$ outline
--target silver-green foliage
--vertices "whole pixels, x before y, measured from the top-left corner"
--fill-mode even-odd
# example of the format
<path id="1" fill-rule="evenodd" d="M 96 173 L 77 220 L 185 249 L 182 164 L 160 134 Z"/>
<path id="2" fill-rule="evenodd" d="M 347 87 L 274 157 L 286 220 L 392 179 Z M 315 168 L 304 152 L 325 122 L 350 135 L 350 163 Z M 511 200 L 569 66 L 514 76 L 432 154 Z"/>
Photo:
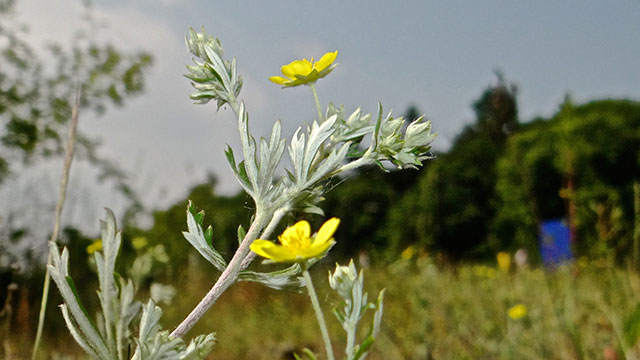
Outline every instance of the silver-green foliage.
<path id="1" fill-rule="evenodd" d="M 403 133 L 406 121 L 401 118 L 394 118 L 390 113 L 384 117 L 381 104 L 375 120 L 370 114 L 362 115 L 359 108 L 347 117 L 342 107 L 329 106 L 324 117 L 312 122 L 310 126 L 300 127 L 295 131 L 287 147 L 292 166 L 284 177 L 277 177 L 275 171 L 282 158 L 286 142 L 282 137 L 280 122 L 275 122 L 270 140 L 260 139 L 259 144 L 249 131 L 249 118 L 245 105 L 237 100 L 242 84 L 242 79 L 237 73 L 235 60 L 225 62 L 220 41 L 204 32 L 198 33 L 191 28 L 187 44 L 192 54 L 200 60 L 194 60 L 194 65 L 188 66 L 189 74 L 185 75 L 192 80 L 196 92 L 190 96 L 202 103 L 216 99 L 218 106 L 227 103 L 234 109 L 238 118 L 243 160 L 237 164 L 232 148 L 228 147 L 226 154 L 232 169 L 242 186 L 255 201 L 257 207 L 267 208 L 272 212 L 278 209 L 300 209 L 315 213 L 322 213 L 316 204 L 322 200 L 322 182 L 345 171 L 366 165 L 388 161 L 398 168 L 415 168 L 431 157 L 429 150 L 435 135 L 431 133 L 431 124 L 422 117 L 409 124 Z M 364 139 L 370 139 L 371 143 L 364 152 L 357 149 Z"/>
<path id="2" fill-rule="evenodd" d="M 235 59 L 228 61 L 223 59 L 222 46 L 218 38 L 190 29 L 186 42 L 189 50 L 194 56 L 194 64 L 187 67 L 189 73 L 185 76 L 190 79 L 196 91 L 190 96 L 200 104 L 215 100 L 219 108 L 226 103 L 233 109 L 237 117 L 243 159 L 238 162 L 232 148 L 227 146 L 226 156 L 232 170 L 242 187 L 254 199 L 256 212 L 249 231 L 239 230 L 239 247 L 228 265 L 212 245 L 211 228 L 203 231 L 202 214 L 187 210 L 188 231 L 184 232 L 185 237 L 207 261 L 222 273 L 215 286 L 172 334 L 178 336 L 185 334 L 204 313 L 231 284 L 239 280 L 259 281 L 275 288 L 289 288 L 302 286 L 299 278 L 300 268 L 295 265 L 280 271 L 268 273 L 249 272 L 245 270 L 255 257 L 249 250 L 249 246 L 258 236 L 266 240 L 284 215 L 292 211 L 313 214 L 324 214 L 318 205 L 323 199 L 327 179 L 366 165 L 377 164 L 386 170 L 382 162 L 389 162 L 397 168 L 417 168 L 425 160 L 431 158 L 430 145 L 434 138 L 430 122 L 420 118 L 407 125 L 403 118 L 394 118 L 389 112 L 385 117 L 380 104 L 377 117 L 361 113 L 360 108 L 347 116 L 342 107 L 329 106 L 324 115 L 320 114 L 309 126 L 299 126 L 289 141 L 282 137 L 280 121 L 275 122 L 269 139 L 256 140 L 249 129 L 249 116 L 244 103 L 238 100 L 243 80 L 238 74 Z M 276 173 L 286 148 L 291 165 L 282 176 Z M 362 144 L 364 140 L 371 141 L 367 146 Z"/>
<path id="3" fill-rule="evenodd" d="M 130 348 L 135 345 L 134 359 L 201 359 L 209 353 L 214 342 L 213 334 L 196 337 L 188 346 L 180 339 L 232 283 L 239 281 L 256 281 L 277 289 L 299 289 L 304 285 L 298 275 L 303 271 L 299 263 L 274 272 L 257 272 L 245 270 L 255 257 L 248 247 L 258 237 L 268 239 L 285 214 L 295 210 L 306 213 L 323 214 L 318 204 L 323 198 L 326 180 L 362 166 L 388 161 L 397 168 L 415 168 L 431 157 L 429 150 L 435 135 L 431 133 L 431 123 L 421 118 L 405 126 L 405 120 L 388 115 L 384 116 L 381 104 L 376 119 L 369 114 L 362 115 L 359 109 L 347 116 L 342 107 L 329 106 L 326 112 L 307 126 L 299 127 L 288 142 L 282 135 L 281 122 L 275 122 L 269 139 L 260 138 L 258 142 L 249 130 L 249 116 L 243 102 L 237 100 L 242 86 L 242 77 L 238 75 L 235 60 L 224 61 L 222 46 L 219 40 L 205 33 L 190 29 L 187 46 L 196 58 L 187 75 L 196 90 L 190 97 L 201 104 L 215 99 L 219 108 L 227 103 L 237 115 L 243 158 L 239 163 L 231 147 L 227 147 L 226 156 L 237 179 L 254 201 L 256 212 L 248 230 L 238 229 L 239 248 L 228 264 L 214 246 L 212 227 L 203 228 L 204 213 L 190 203 L 187 209 L 187 231 L 183 232 L 185 239 L 210 263 L 222 273 L 214 286 L 197 306 L 171 334 L 160 329 L 159 320 L 162 312 L 151 300 L 144 306 L 134 300 L 134 283 L 119 278 L 115 272 L 115 263 L 120 246 L 120 233 L 116 230 L 114 215 L 108 211 L 107 221 L 102 222 L 103 252 L 95 254 L 100 284 L 99 295 L 102 313 L 97 325 L 83 308 L 67 271 L 68 253 L 66 249 L 60 254 L 55 244 L 51 245 L 53 261 L 50 271 L 64 298 L 63 314 L 72 335 L 89 355 L 97 359 L 126 359 Z M 347 359 L 361 359 L 365 357 L 379 329 L 382 313 L 382 291 L 375 305 L 367 302 L 367 295 L 363 291 L 363 276 L 356 274 L 354 265 L 339 267 L 329 280 L 344 300 L 344 308 L 334 310 L 347 335 Z M 373 325 L 361 344 L 355 345 L 357 324 L 367 309 L 375 309 Z M 292 166 L 282 176 L 275 173 L 287 149 Z M 132 324 L 141 312 L 138 337 L 132 337 Z M 370 141 L 369 145 L 361 146 L 365 139 Z"/>
<path id="4" fill-rule="evenodd" d="M 345 353 L 347 360 L 356 360 L 365 358 L 379 331 L 382 318 L 384 290 L 380 291 L 375 305 L 368 302 L 368 295 L 364 290 L 364 280 L 362 270 L 358 274 L 352 260 L 348 266 L 344 266 L 336 265 L 335 273 L 329 274 L 329 282 L 332 289 L 334 289 L 343 300 L 341 309 L 340 307 L 334 308 L 334 314 L 347 334 L 347 343 Z M 357 325 L 368 309 L 374 309 L 373 320 L 367 335 L 360 344 L 355 344 L 356 338 Z"/>
<path id="5" fill-rule="evenodd" d="M 162 312 L 150 299 L 144 307 L 134 299 L 135 289 L 132 281 L 121 278 L 114 270 L 121 243 L 121 236 L 116 227 L 115 217 L 111 211 L 107 209 L 107 219 L 101 222 L 101 230 L 103 250 L 94 253 L 98 272 L 100 309 L 96 322 L 82 305 L 68 269 L 69 253 L 65 247 L 61 253 L 55 243 L 51 243 L 52 264 L 47 267 L 65 302 L 60 307 L 70 333 L 88 355 L 95 359 L 106 360 L 122 360 L 130 358 L 130 350 L 135 347 L 134 359 L 161 359 L 165 360 L 202 359 L 210 352 L 214 342 L 213 334 L 198 336 L 187 345 L 179 338 L 170 338 L 168 331 L 162 331 L 159 322 Z M 140 317 L 138 338 L 133 336 L 134 320 Z"/>

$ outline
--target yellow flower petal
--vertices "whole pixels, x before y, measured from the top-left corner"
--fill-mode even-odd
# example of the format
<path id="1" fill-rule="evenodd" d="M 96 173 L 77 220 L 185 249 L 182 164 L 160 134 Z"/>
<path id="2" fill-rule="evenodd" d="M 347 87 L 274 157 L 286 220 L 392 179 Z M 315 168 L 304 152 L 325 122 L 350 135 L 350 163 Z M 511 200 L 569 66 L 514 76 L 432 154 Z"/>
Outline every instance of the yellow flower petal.
<path id="1" fill-rule="evenodd" d="M 315 63 L 313 67 L 317 70 L 320 71 L 324 70 L 326 68 L 332 64 L 335 60 L 338 54 L 338 53 L 337 49 L 335 52 L 330 52 L 323 55 L 318 62 Z"/>
<path id="2" fill-rule="evenodd" d="M 88 254 L 92 254 L 96 252 L 97 251 L 101 251 L 103 247 L 102 244 L 102 240 L 100 239 L 95 239 L 91 244 L 86 247 L 86 251 Z"/>
<path id="3" fill-rule="evenodd" d="M 334 217 L 328 220 L 322 225 L 317 234 L 314 244 L 318 243 L 322 243 L 330 241 L 336 230 L 339 225 L 340 221 L 339 219 Z"/>
<path id="4" fill-rule="evenodd" d="M 292 87 L 300 85 L 309 85 L 326 76 L 332 71 L 335 66 L 331 66 L 337 57 L 338 51 L 325 53 L 320 60 L 315 63 L 313 57 L 309 60 L 305 59 L 299 60 L 295 60 L 288 64 L 281 67 L 281 71 L 284 77 L 274 76 L 269 78 L 273 82 L 282 85 L 285 87 Z"/>
<path id="5" fill-rule="evenodd" d="M 258 239 L 253 242 L 250 247 L 252 251 L 261 256 L 276 262 L 299 262 L 309 258 L 319 257 L 325 253 L 335 242 L 332 237 L 336 230 L 340 220 L 335 217 L 325 222 L 315 237 L 311 239 L 311 229 L 309 223 L 304 220 L 300 221 L 286 229 L 278 238 L 281 245 L 279 245 L 267 240 Z"/>
<path id="6" fill-rule="evenodd" d="M 310 237 L 311 231 L 309 223 L 306 220 L 302 220 L 287 228 L 282 234 L 279 238 L 280 243 L 284 246 L 294 246 L 303 242 L 304 239 L 308 239 Z"/>
<path id="7" fill-rule="evenodd" d="M 313 69 L 311 63 L 306 60 L 295 60 L 289 64 L 282 67 L 281 70 L 284 75 L 292 80 L 296 78 L 296 75 L 306 75 L 310 73 Z"/>
<path id="8" fill-rule="evenodd" d="M 251 244 L 250 249 L 260 256 L 273 260 L 277 262 L 290 261 L 292 258 L 292 253 L 288 249 L 283 246 L 277 245 L 270 241 L 258 239 Z"/>
<path id="9" fill-rule="evenodd" d="M 314 258 L 319 256 L 325 253 L 335 242 L 336 241 L 330 240 L 332 241 L 328 241 L 319 243 L 314 243 L 309 247 L 302 252 L 301 256 L 304 258 Z"/>
<path id="10" fill-rule="evenodd" d="M 290 81 L 290 79 L 286 79 L 282 77 L 278 76 L 273 76 L 269 78 L 269 80 L 275 83 L 282 85 L 289 81 Z"/>

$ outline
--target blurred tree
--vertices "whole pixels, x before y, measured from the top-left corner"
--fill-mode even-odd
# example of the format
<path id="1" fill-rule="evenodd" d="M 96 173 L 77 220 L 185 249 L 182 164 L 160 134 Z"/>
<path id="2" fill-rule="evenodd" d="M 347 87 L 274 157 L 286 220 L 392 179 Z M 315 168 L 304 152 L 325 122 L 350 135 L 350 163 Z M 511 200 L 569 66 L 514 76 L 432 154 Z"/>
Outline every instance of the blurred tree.
<path id="1" fill-rule="evenodd" d="M 415 242 L 436 250 L 445 252 L 454 257 L 475 256 L 485 256 L 495 250 L 489 241 L 490 235 L 490 225 L 495 212 L 494 204 L 495 164 L 503 150 L 506 139 L 518 127 L 516 87 L 507 83 L 501 74 L 497 72 L 497 83 L 488 87 L 473 104 L 476 117 L 476 122 L 464 128 L 456 138 L 449 152 L 438 156 L 434 164 L 423 172 L 416 186 L 405 195 L 400 202 L 391 209 L 385 225 L 386 236 L 391 246 L 397 250 Z"/>
<path id="2" fill-rule="evenodd" d="M 17 175 L 39 160 L 62 156 L 67 139 L 68 127 L 76 91 L 81 90 L 81 111 L 88 110 L 102 115 L 109 105 L 121 106 L 129 98 L 141 93 L 144 88 L 144 75 L 152 61 L 151 55 L 145 52 L 124 52 L 107 43 L 102 43 L 96 40 L 99 24 L 93 19 L 90 1 L 78 1 L 83 7 L 83 22 L 68 43 L 49 43 L 46 48 L 39 48 L 29 39 L 27 27 L 17 22 L 15 0 L 0 0 L 0 184 L 12 174 Z M 118 165 L 97 154 L 98 140 L 79 132 L 77 136 L 75 156 L 93 165 L 99 172 L 100 179 L 109 178 L 120 191 L 130 199 L 134 207 L 141 205 Z M 9 211 L 0 218 L 0 272 L 19 259 L 26 260 L 32 255 L 15 250 L 17 242 L 27 239 L 28 229 L 12 223 L 14 209 L 3 209 Z M 26 198 L 19 212 L 33 214 L 28 203 L 32 198 Z"/>
<path id="3" fill-rule="evenodd" d="M 389 174 L 382 172 L 378 166 L 371 166 L 359 170 L 358 173 L 342 180 L 337 187 L 325 195 L 327 199 L 320 204 L 327 217 L 337 217 L 341 219 L 341 224 L 336 234 L 337 242 L 332 251 L 332 256 L 341 257 L 353 257 L 361 250 L 370 252 L 383 247 L 384 243 L 380 243 L 381 239 L 377 236 L 380 229 L 381 223 L 392 203 L 399 198 L 399 189 L 392 185 L 394 181 L 390 178 L 402 173 L 415 173 L 416 171 L 406 170 Z M 320 226 L 325 219 L 318 219 L 316 226 Z M 397 180 L 402 184 L 402 178 Z"/>
<path id="4" fill-rule="evenodd" d="M 556 115 L 548 119 L 538 119 L 526 125 L 510 139 L 503 157 L 499 160 L 497 189 L 499 210 L 494 223 L 496 234 L 501 241 L 507 243 L 513 241 L 516 246 L 535 247 L 538 221 L 569 215 L 573 206 L 577 250 L 584 254 L 601 255 L 614 250 L 623 255 L 630 244 L 633 220 L 633 184 L 640 176 L 640 102 L 625 100 L 599 100 L 575 107 L 567 98 Z"/>
<path id="5" fill-rule="evenodd" d="M 24 26 L 13 21 L 15 0 L 0 0 L 0 58 L 2 62 L 0 69 L 0 183 L 8 176 L 14 164 L 21 162 L 27 165 L 38 158 L 62 155 L 75 92 L 79 86 L 82 96 L 80 109 L 89 109 L 102 114 L 109 103 L 119 106 L 124 104 L 126 98 L 140 94 L 144 88 L 144 72 L 152 62 L 152 56 L 146 52 L 126 53 L 108 44 L 97 43 L 95 37 L 97 26 L 91 17 L 91 7 L 88 1 L 82 2 L 86 15 L 82 28 L 77 29 L 70 48 L 66 44 L 52 43 L 45 49 L 36 48 L 26 40 L 27 31 Z M 97 141 L 79 133 L 76 155 L 87 159 L 101 170 L 103 176 L 110 176 L 120 181 L 118 185 L 123 192 L 131 191 L 122 180 L 122 174 L 117 166 L 98 156 L 96 152 Z"/>

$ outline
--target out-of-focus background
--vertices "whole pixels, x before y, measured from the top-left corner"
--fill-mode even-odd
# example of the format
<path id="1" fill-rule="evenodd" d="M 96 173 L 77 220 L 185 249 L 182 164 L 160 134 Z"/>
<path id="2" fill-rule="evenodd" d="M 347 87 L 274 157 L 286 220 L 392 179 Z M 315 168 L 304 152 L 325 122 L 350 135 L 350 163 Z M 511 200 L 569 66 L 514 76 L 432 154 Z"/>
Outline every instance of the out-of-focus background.
<path id="1" fill-rule="evenodd" d="M 91 312 L 96 306 L 93 255 L 104 206 L 116 211 L 124 239 L 119 271 L 134 278 L 140 293 L 164 302 L 166 328 L 178 324 L 217 277 L 182 237 L 187 199 L 206 211 L 205 223 L 213 225 L 214 241 L 227 258 L 234 253 L 237 225 L 247 225 L 253 204 L 236 183 L 222 153 L 227 144 L 238 149 L 237 131 L 231 110 L 192 104 L 185 66 L 193 62 L 183 42 L 189 27 L 204 28 L 223 42 L 226 58 L 236 57 L 245 83 L 241 95 L 247 106 L 253 133 L 264 136 L 279 118 L 287 135 L 314 118 L 316 111 L 309 88 L 282 89 L 266 80 L 292 59 L 316 57 L 338 49 L 337 69 L 317 84 L 321 103 L 343 104 L 347 111 L 377 112 L 378 104 L 409 121 L 425 114 L 438 134 L 431 159 L 422 169 L 387 173 L 375 166 L 336 180 L 321 206 L 327 215 L 343 219 L 330 257 L 315 271 L 321 286 L 327 287 L 324 269 L 353 257 L 365 270 L 372 289 L 387 287 L 385 324 L 371 358 L 592 358 L 623 359 L 639 355 L 640 302 L 640 56 L 640 4 L 633 1 L 540 2 L 527 4 L 509 2 L 354 1 L 350 2 L 214 2 L 199 0 L 0 0 L 0 342 L 0 358 L 26 354 L 33 338 L 69 123 L 76 89 L 81 88 L 79 137 L 63 216 L 60 242 L 71 250 L 73 276 Z M 306 346 L 321 349 L 306 297 L 239 283 L 193 331 L 217 330 L 216 359 L 277 358 Z M 81 353 L 65 329 L 57 307 L 51 305 L 44 334 L 49 357 L 77 357 Z M 54 289 L 50 302 L 61 302 Z M 323 217 L 308 219 L 320 225 Z"/>

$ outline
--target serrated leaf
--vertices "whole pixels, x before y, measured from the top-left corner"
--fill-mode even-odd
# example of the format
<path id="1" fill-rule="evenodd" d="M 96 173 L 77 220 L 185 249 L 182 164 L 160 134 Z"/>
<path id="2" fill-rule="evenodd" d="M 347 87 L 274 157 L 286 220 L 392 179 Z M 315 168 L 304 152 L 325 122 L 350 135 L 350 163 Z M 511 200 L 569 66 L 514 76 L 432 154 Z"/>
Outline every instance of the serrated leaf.
<path id="1" fill-rule="evenodd" d="M 73 280 L 70 276 L 66 275 L 65 279 L 71 290 L 78 306 L 86 318 L 91 324 L 93 327 L 97 329 L 96 325 L 91 318 L 88 312 L 81 301 L 79 297 L 77 289 Z"/>
<path id="2" fill-rule="evenodd" d="M 304 172 L 303 166 L 305 153 L 305 136 L 300 126 L 294 133 L 290 141 L 289 149 L 289 153 L 291 160 L 293 168 L 293 176 L 292 180 L 294 180 L 296 184 L 302 184 L 306 179 Z"/>
<path id="3" fill-rule="evenodd" d="M 195 214 L 194 213 L 194 217 L 197 223 L 201 226 L 203 225 L 203 222 L 205 214 L 204 210 L 201 210 Z"/>
<path id="4" fill-rule="evenodd" d="M 84 337 L 84 335 L 78 328 L 72 318 L 66 305 L 62 304 L 60 306 L 64 320 L 70 333 L 74 339 L 88 355 L 95 359 L 104 359 L 104 357 L 99 354 L 98 349 L 94 348 L 90 341 Z"/>
<path id="5" fill-rule="evenodd" d="M 241 244 L 244 239 L 246 235 L 246 230 L 241 226 L 243 225 L 239 225 L 237 231 L 237 235 L 238 245 L 242 245 Z"/>
<path id="6" fill-rule="evenodd" d="M 373 344 L 375 340 L 372 336 L 367 336 L 360 345 L 356 346 L 353 359 L 355 360 L 364 359 L 370 348 Z"/>
<path id="7" fill-rule="evenodd" d="M 154 304 L 151 299 L 143 308 L 143 312 L 140 323 L 140 334 L 136 341 L 138 346 L 131 360 L 204 360 L 211 350 L 214 344 L 215 338 L 213 334 L 203 335 L 198 336 L 190 342 L 186 347 L 182 339 L 170 337 L 168 332 L 161 329 L 159 322 L 162 315 L 162 310 Z"/>
<path id="8" fill-rule="evenodd" d="M 345 142 L 340 148 L 336 149 L 334 148 L 327 158 L 323 160 L 307 181 L 307 186 L 314 184 L 325 177 L 329 175 L 340 166 L 343 160 L 344 160 L 349 149 L 350 144 Z"/>
<path id="9" fill-rule="evenodd" d="M 385 292 L 385 288 L 381 290 L 377 299 L 376 308 L 374 314 L 374 318 L 370 334 L 374 337 L 376 336 L 379 331 L 382 319 L 383 313 L 383 300 Z"/>
<path id="10" fill-rule="evenodd" d="M 209 262 L 220 271 L 224 271 L 227 265 L 226 262 L 220 253 L 215 250 L 211 243 L 207 241 L 201 226 L 196 222 L 195 218 L 191 212 L 187 210 L 187 223 L 188 231 L 182 232 L 186 240 Z"/>
<path id="11" fill-rule="evenodd" d="M 105 258 L 100 257 L 100 252 L 95 252 L 96 264 L 102 263 L 102 266 L 98 266 L 99 285 L 100 289 L 98 293 L 102 311 L 105 321 L 106 339 L 106 343 L 111 352 L 115 353 L 117 346 L 113 326 L 116 322 L 115 317 L 114 299 L 117 299 L 117 294 L 116 285 L 114 280 L 115 264 L 121 243 L 121 233 L 117 230 L 115 216 L 110 209 L 105 209 L 107 214 L 105 220 L 100 221 L 103 248 L 102 253 Z"/>
<path id="12" fill-rule="evenodd" d="M 255 193 L 253 185 L 252 185 L 247 173 L 245 165 L 245 161 L 244 160 L 239 163 L 238 168 L 237 177 L 240 181 L 241 184 L 245 190 L 251 197 L 255 199 Z"/>
<path id="13" fill-rule="evenodd" d="M 213 237 L 213 232 L 212 227 L 213 226 L 209 225 L 204 233 L 204 236 L 207 243 L 212 249 L 213 247 L 212 241 Z"/>
<path id="14" fill-rule="evenodd" d="M 254 138 L 249 134 L 249 118 L 246 112 L 244 103 L 242 102 L 239 109 L 238 116 L 238 122 L 240 137 L 243 153 L 244 175 L 247 177 L 248 181 L 251 185 L 252 192 L 250 194 L 255 199 L 256 193 L 255 193 L 258 188 L 258 179 L 259 175 L 256 160 L 256 143 Z"/>
<path id="15" fill-rule="evenodd" d="M 52 264 L 47 266 L 51 276 L 57 286 L 65 304 L 63 309 L 68 319 L 65 320 L 69 326 L 74 327 L 70 331 L 75 331 L 81 338 L 83 343 L 86 344 L 97 353 L 99 359 L 112 359 L 112 353 L 107 346 L 96 326 L 92 319 L 88 316 L 78 297 L 74 286 L 72 287 L 67 279 L 68 275 L 68 250 L 64 248 L 61 255 L 55 243 L 50 242 L 50 251 Z"/>
<path id="16" fill-rule="evenodd" d="M 295 264 L 285 269 L 276 271 L 263 273 L 264 272 L 243 271 L 239 272 L 238 279 L 240 281 L 248 281 L 261 283 L 273 289 L 300 292 L 305 283 L 297 276 L 301 271 L 299 264 Z"/>
<path id="17" fill-rule="evenodd" d="M 237 172 L 236 162 L 235 161 L 235 157 L 232 148 L 227 144 L 225 151 L 225 155 L 229 164 L 234 172 Z"/>
<path id="18" fill-rule="evenodd" d="M 371 149 L 374 150 L 378 148 L 379 135 L 382 122 L 382 116 L 383 110 L 382 105 L 379 101 L 378 104 L 378 116 L 376 121 L 375 128 L 372 141 Z"/>
<path id="19" fill-rule="evenodd" d="M 314 121 L 308 136 L 308 140 L 305 149 L 303 166 L 305 173 L 309 172 L 313 162 L 321 146 L 335 131 L 334 125 L 338 116 L 334 115 L 332 117 L 324 121 L 320 124 Z"/>
<path id="20" fill-rule="evenodd" d="M 231 90 L 231 85 L 230 87 L 231 80 L 228 73 L 225 65 L 219 54 L 210 46 L 205 46 L 204 49 L 207 57 L 210 62 L 212 67 L 216 74 L 219 78 L 226 89 Z"/>

